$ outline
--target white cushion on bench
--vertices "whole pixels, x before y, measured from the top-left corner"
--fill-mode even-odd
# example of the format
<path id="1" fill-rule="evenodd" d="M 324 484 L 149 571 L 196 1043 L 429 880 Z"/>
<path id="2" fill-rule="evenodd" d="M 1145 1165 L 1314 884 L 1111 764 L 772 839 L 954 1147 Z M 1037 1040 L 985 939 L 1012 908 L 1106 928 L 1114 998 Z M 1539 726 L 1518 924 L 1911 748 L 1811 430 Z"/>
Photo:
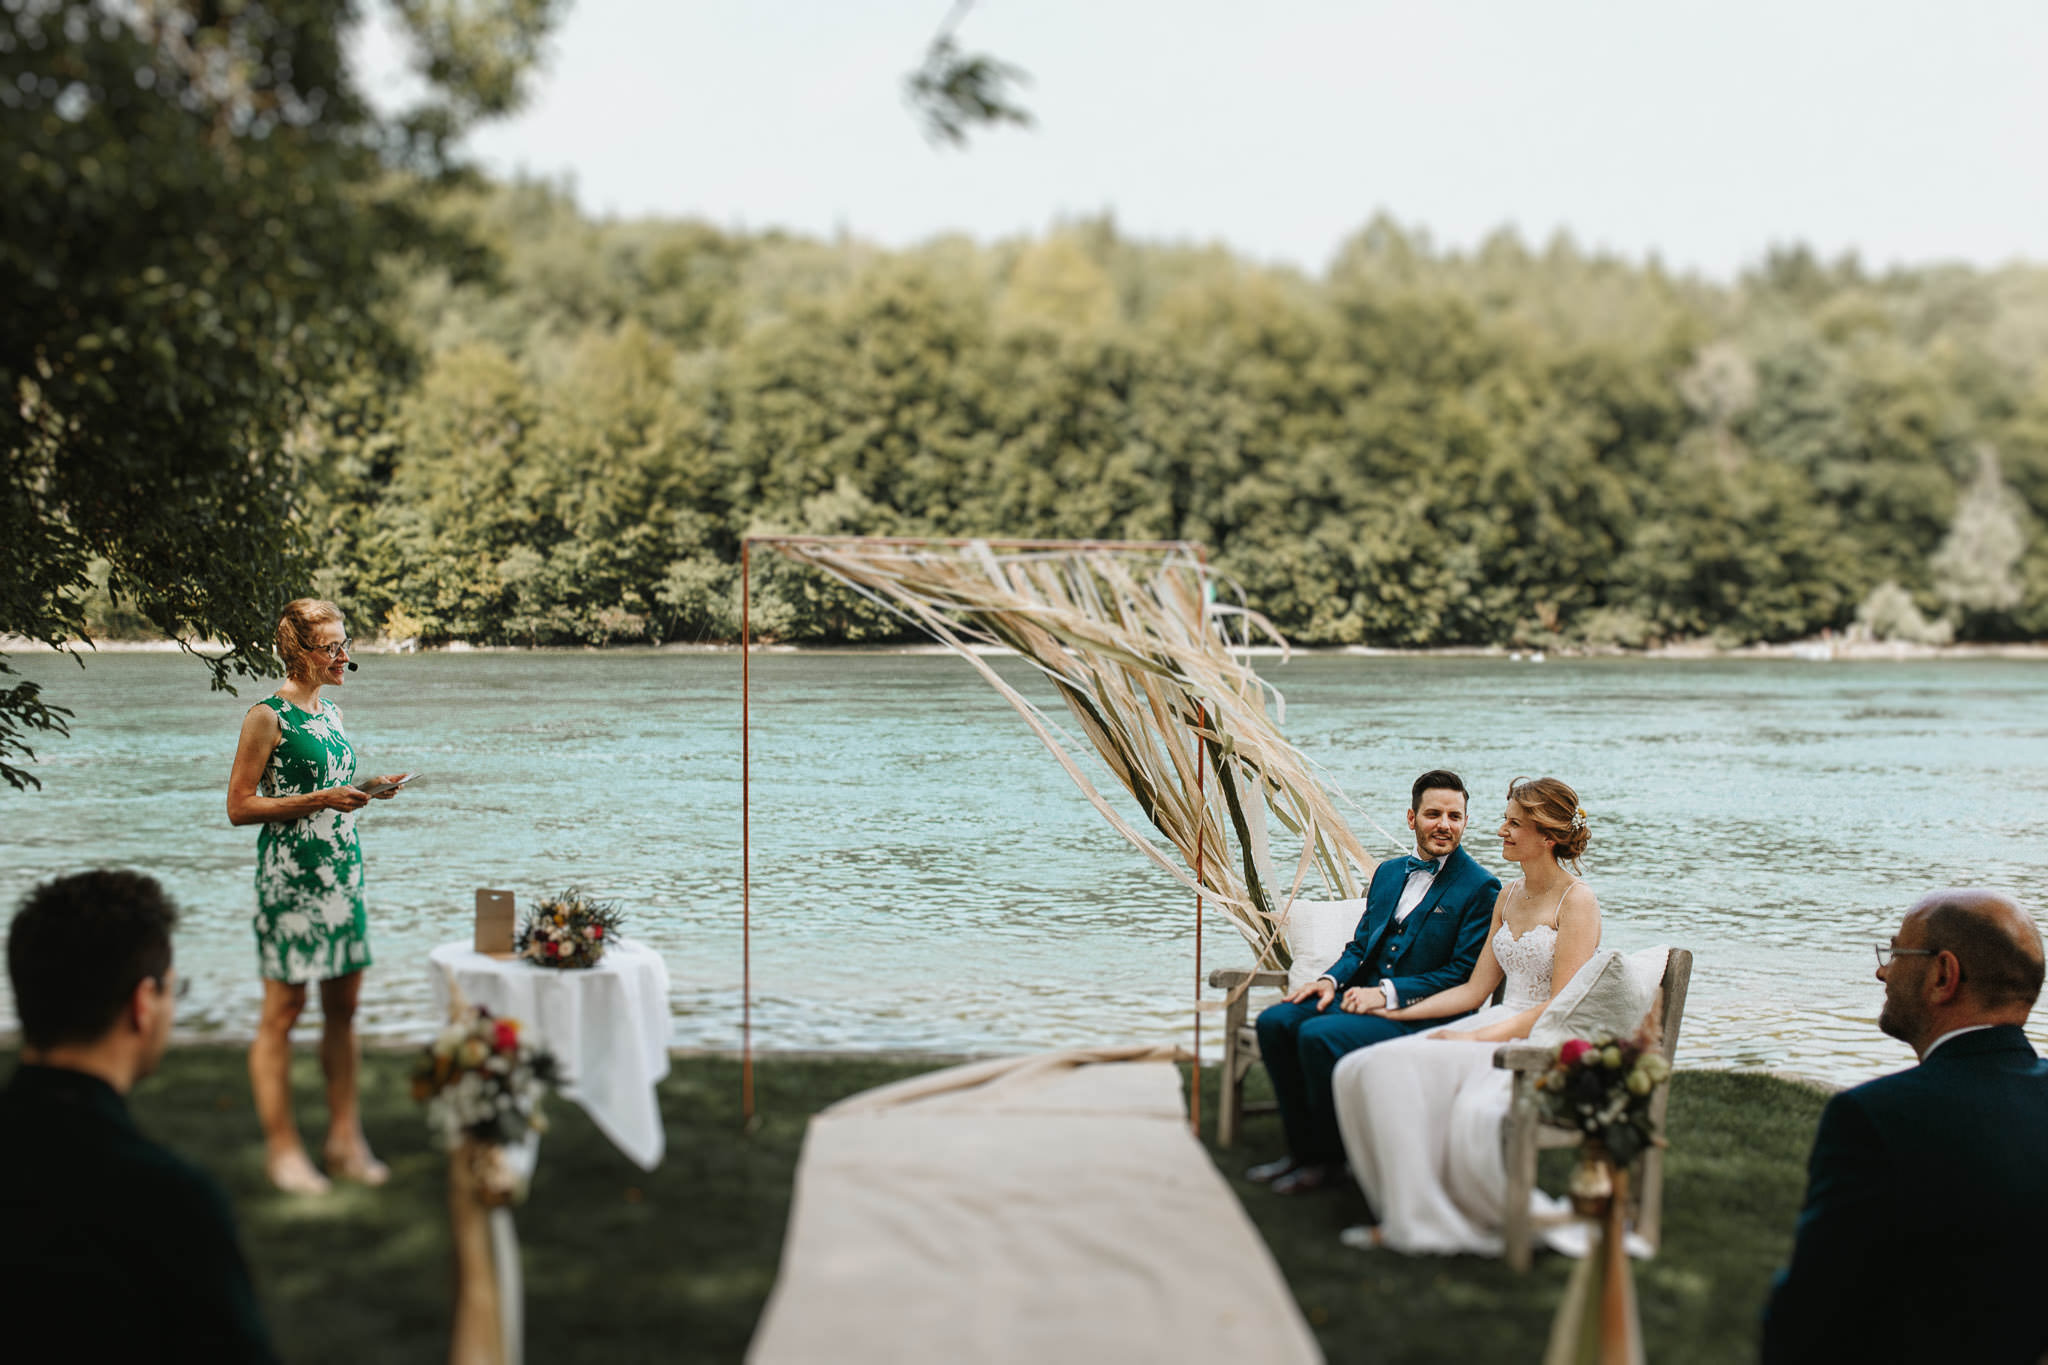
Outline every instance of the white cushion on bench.
<path id="1" fill-rule="evenodd" d="M 1367 908 L 1366 898 L 1332 901 L 1317 901 L 1297 897 L 1286 910 L 1283 932 L 1291 956 L 1287 976 L 1287 989 L 1290 993 L 1323 975 L 1342 954 L 1354 936 Z"/>

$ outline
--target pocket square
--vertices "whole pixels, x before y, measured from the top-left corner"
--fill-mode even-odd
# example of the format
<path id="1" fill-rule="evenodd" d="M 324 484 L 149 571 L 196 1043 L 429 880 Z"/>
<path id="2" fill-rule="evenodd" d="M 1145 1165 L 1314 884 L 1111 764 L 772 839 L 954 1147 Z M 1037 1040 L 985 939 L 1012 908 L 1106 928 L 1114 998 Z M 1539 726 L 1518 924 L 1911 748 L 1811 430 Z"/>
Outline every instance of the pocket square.
<path id="1" fill-rule="evenodd" d="M 1431 915 L 1443 915 L 1450 913 L 1449 907 L 1439 906 L 1431 911 Z"/>

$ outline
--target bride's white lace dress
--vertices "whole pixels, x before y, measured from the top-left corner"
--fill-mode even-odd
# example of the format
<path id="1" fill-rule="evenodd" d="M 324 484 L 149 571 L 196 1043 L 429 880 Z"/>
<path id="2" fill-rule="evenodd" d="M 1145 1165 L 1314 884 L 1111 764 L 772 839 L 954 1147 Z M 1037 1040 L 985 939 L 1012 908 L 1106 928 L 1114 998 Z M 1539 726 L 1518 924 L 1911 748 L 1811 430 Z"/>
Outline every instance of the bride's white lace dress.
<path id="1" fill-rule="evenodd" d="M 1557 930 L 1541 924 L 1517 938 L 1502 924 L 1491 945 L 1507 981 L 1501 1004 L 1401 1039 L 1360 1049 L 1342 1059 L 1333 1074 L 1333 1093 L 1339 1125 L 1352 1172 L 1378 1216 L 1385 1245 L 1409 1253 L 1501 1255 L 1507 1182 L 1501 1130 L 1509 1107 L 1513 1077 L 1491 1065 L 1497 1043 L 1432 1039 L 1434 1028 L 1475 1029 L 1550 1000 Z M 1539 1213 L 1560 1210 L 1563 1202 L 1536 1193 Z"/>

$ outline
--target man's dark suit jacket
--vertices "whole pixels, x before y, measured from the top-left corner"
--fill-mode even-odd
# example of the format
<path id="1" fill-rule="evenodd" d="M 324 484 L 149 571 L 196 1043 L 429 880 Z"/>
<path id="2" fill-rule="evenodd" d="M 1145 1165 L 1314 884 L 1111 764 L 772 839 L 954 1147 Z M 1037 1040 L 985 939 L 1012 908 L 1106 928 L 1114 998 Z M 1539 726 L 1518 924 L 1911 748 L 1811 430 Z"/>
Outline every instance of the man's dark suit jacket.
<path id="1" fill-rule="evenodd" d="M 1999 1026 L 1951 1038 L 1916 1067 L 1843 1092 L 1829 1101 L 1819 1123 L 1790 1267 L 1778 1278 L 1765 1311 L 1761 1358 L 1767 1365 L 1796 1362 L 1968 1362 L 1972 1365 L 2037 1365 L 2048 1353 L 2048 1069 L 2017 1026 Z"/>
<path id="2" fill-rule="evenodd" d="M 1501 882 L 1460 847 L 1450 854 L 1408 919 L 1395 926 L 1394 915 L 1408 876 L 1405 857 L 1388 858 L 1377 866 L 1368 888 L 1367 909 L 1349 946 L 1326 973 L 1340 989 L 1391 982 L 1403 1007 L 1468 980 L 1484 945 Z"/>
<path id="3" fill-rule="evenodd" d="M 73 1070 L 21 1065 L 0 1097 L 0 1317 L 13 1340 L 45 1339 L 50 1360 L 274 1362 L 226 1198 L 209 1176 L 139 1134 L 120 1095 L 102 1080 Z"/>

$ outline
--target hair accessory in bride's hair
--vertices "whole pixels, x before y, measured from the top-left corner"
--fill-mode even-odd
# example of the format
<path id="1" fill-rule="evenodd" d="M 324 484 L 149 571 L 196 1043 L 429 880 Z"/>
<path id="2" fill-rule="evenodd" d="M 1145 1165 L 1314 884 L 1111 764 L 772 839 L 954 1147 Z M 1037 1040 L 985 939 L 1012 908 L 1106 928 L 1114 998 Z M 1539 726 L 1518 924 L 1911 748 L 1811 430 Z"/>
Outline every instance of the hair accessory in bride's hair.
<path id="1" fill-rule="evenodd" d="M 1589 819 L 1585 809 L 1581 806 L 1575 808 L 1575 812 L 1570 825 L 1570 829 L 1575 832 L 1585 828 Z"/>

